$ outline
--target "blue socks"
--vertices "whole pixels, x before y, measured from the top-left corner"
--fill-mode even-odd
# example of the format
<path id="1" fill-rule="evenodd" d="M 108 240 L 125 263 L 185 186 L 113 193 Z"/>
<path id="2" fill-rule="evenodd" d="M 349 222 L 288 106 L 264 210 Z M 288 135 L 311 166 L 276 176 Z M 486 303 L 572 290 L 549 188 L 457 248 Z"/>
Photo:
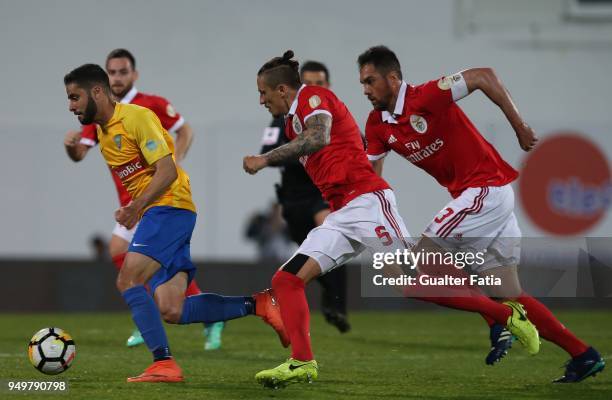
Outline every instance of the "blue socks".
<path id="1" fill-rule="evenodd" d="M 152 297 L 149 295 L 144 286 L 140 285 L 131 288 L 123 292 L 122 295 L 131 310 L 133 320 L 141 333 L 147 346 L 154 356 L 155 361 L 167 359 L 171 357 L 168 342 L 159 311 Z"/>
<path id="2" fill-rule="evenodd" d="M 255 302 L 252 297 L 236 296 L 225 296 L 209 293 L 205 293 L 197 295 L 190 296 L 185 299 L 181 318 L 179 324 L 187 324 L 196 322 L 211 323 L 239 318 L 251 314 L 255 314 Z"/>

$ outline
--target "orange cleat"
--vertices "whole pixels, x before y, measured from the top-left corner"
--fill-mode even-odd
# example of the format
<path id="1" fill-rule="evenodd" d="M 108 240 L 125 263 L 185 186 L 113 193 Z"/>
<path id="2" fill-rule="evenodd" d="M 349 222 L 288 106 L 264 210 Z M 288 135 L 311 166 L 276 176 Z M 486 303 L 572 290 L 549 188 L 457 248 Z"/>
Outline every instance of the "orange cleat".
<path id="1" fill-rule="evenodd" d="M 167 359 L 169 360 L 156 361 L 151 365 L 139 376 L 127 378 L 127 382 L 183 382 L 184 380 L 180 366 L 172 359 Z"/>
<path id="2" fill-rule="evenodd" d="M 256 315 L 261 317 L 265 323 L 269 324 L 277 333 L 283 347 L 288 347 L 290 344 L 290 340 L 283 323 L 280 313 L 280 309 L 277 303 L 272 289 L 267 289 L 263 291 L 252 295 L 256 302 Z"/>

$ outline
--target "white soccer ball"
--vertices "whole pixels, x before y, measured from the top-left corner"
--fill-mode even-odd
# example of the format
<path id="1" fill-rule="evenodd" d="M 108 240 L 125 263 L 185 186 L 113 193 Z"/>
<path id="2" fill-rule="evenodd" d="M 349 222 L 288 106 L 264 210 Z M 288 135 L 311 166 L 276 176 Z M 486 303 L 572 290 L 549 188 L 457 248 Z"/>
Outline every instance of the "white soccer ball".
<path id="1" fill-rule="evenodd" d="M 30 342 L 28 348 L 29 359 L 33 366 L 40 371 L 46 374 L 55 375 L 63 372 L 70 367 L 75 358 L 76 350 L 74 341 L 68 333 L 59 328 L 54 327 L 52 328 L 44 328 L 35 333 Z"/>

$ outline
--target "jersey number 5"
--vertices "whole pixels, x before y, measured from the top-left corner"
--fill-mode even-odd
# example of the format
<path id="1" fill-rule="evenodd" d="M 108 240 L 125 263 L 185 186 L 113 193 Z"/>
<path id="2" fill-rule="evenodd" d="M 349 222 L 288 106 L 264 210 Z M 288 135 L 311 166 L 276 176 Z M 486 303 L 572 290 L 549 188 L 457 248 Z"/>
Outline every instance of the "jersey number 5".
<path id="1" fill-rule="evenodd" d="M 375 228 L 375 230 L 376 234 L 379 239 L 381 239 L 381 243 L 385 246 L 391 245 L 393 242 L 391 236 L 384 226 L 379 226 Z"/>

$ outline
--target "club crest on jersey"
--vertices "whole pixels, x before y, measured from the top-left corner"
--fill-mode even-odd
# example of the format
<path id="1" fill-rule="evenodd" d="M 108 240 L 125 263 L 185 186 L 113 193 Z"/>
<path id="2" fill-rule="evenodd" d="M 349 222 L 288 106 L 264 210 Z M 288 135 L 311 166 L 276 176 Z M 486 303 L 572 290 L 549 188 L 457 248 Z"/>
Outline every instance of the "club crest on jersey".
<path id="1" fill-rule="evenodd" d="M 314 109 L 314 108 L 318 107 L 321 103 L 321 100 L 319 96 L 318 95 L 314 95 L 310 97 L 308 101 L 309 102 L 309 106 Z"/>
<path id="2" fill-rule="evenodd" d="M 461 75 L 459 74 L 455 74 L 451 76 L 447 76 L 440 79 L 437 84 L 440 89 L 442 90 L 446 90 L 450 89 L 453 85 L 461 80 Z"/>
<path id="3" fill-rule="evenodd" d="M 421 134 L 424 134 L 427 130 L 428 127 L 427 122 L 422 116 L 416 115 L 414 115 L 414 114 L 410 116 L 410 123 L 413 129 L 417 132 Z"/>
<path id="4" fill-rule="evenodd" d="M 166 108 L 166 112 L 169 117 L 174 118 L 176 116 L 176 112 L 172 105 L 170 104 L 168 104 Z"/>
<path id="5" fill-rule="evenodd" d="M 299 117 L 296 116 L 298 115 L 294 115 L 292 119 L 292 125 L 293 129 L 296 134 L 301 134 L 302 132 L 302 126 L 300 122 Z"/>
<path id="6" fill-rule="evenodd" d="M 118 134 L 120 135 L 115 135 L 113 138 L 113 140 L 117 148 L 117 149 L 121 150 L 122 146 L 122 135 Z"/>

